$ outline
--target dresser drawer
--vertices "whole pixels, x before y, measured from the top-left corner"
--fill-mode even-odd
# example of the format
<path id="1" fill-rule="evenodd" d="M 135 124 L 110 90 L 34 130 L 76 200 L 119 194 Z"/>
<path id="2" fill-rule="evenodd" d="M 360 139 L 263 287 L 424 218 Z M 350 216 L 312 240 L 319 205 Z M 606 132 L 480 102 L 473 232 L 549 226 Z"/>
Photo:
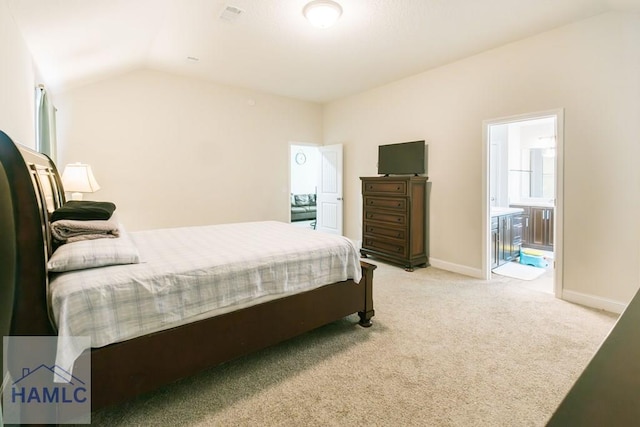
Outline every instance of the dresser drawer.
<path id="1" fill-rule="evenodd" d="M 364 203 L 366 207 L 375 208 L 382 208 L 398 210 L 405 211 L 407 206 L 407 201 L 405 198 L 381 197 L 365 197 Z"/>
<path id="2" fill-rule="evenodd" d="M 371 250 L 375 250 L 383 252 L 392 255 L 404 257 L 407 255 L 407 246 L 403 243 L 395 243 L 384 240 L 374 238 L 370 237 L 366 237 L 363 241 L 363 248 Z"/>
<path id="3" fill-rule="evenodd" d="M 389 181 L 373 182 L 369 181 L 363 183 L 363 194 L 378 193 L 391 194 L 406 195 L 407 191 L 407 183 L 404 181 Z"/>
<path id="4" fill-rule="evenodd" d="M 407 234 L 405 228 L 391 228 L 385 227 L 370 223 L 365 223 L 364 230 L 365 235 L 372 237 L 377 237 L 377 236 L 395 239 L 405 241 Z"/>
<path id="5" fill-rule="evenodd" d="M 364 217 L 366 221 L 377 221 L 391 224 L 400 225 L 406 225 L 407 218 L 405 213 L 393 213 L 382 211 L 365 209 Z"/>

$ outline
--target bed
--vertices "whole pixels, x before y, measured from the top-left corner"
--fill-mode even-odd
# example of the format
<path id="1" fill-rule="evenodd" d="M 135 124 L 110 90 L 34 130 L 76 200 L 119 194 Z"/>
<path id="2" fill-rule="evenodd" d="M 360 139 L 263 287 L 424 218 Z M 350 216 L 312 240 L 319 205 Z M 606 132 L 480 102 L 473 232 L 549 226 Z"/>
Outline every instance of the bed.
<path id="1" fill-rule="evenodd" d="M 640 407 L 638 403 L 640 399 L 640 333 L 638 327 L 640 323 L 640 290 L 636 293 L 592 358 L 548 421 L 545 427 L 579 426 L 583 427 L 614 426 L 636 426 L 640 417 Z"/>
<path id="2" fill-rule="evenodd" d="M 169 319 L 165 318 L 157 325 L 103 341 L 90 349 L 75 348 L 75 352 L 91 359 L 91 406 L 93 410 L 124 401 L 200 371 L 275 344 L 356 313 L 361 326 L 368 327 L 374 314 L 372 292 L 374 266 L 355 259 L 357 273 L 337 280 L 335 275 L 325 274 L 327 266 L 305 258 L 304 244 L 287 257 L 298 258 L 297 274 L 312 283 L 311 287 L 255 294 L 250 291 L 238 301 L 213 309 L 198 312 L 185 310 Z M 50 272 L 47 265 L 55 253 L 49 223 L 50 213 L 65 203 L 64 191 L 56 165 L 50 158 L 13 142 L 9 136 L 0 130 L 0 257 L 4 261 L 0 273 L 0 318 L 3 335 L 20 336 L 58 336 L 58 354 L 70 345 L 61 337 L 65 329 L 60 308 L 54 309 L 58 287 L 72 274 Z M 141 245 L 141 258 L 154 259 L 149 248 L 162 247 L 163 238 L 175 240 L 173 232 L 182 233 L 190 229 L 179 230 L 161 230 L 151 233 L 128 233 L 137 245 Z M 277 234 L 281 227 L 296 228 L 286 224 L 267 222 L 205 227 L 190 230 L 197 235 L 217 232 L 234 233 L 243 228 L 255 236 L 263 225 Z M 92 277 L 83 281 L 93 283 L 98 276 L 116 276 L 114 266 L 84 270 Z M 264 250 L 260 248 L 241 263 L 235 260 L 234 275 L 257 271 L 255 266 L 243 270 L 238 266 Z M 222 253 L 233 252 L 226 240 L 217 238 L 222 246 Z M 309 230 L 303 230 L 305 234 L 294 238 L 304 239 L 319 235 Z M 138 304 L 124 297 L 117 306 Z M 230 270 L 229 264 L 219 264 L 215 270 Z M 274 273 L 272 282 L 278 282 L 284 276 Z M 178 301 L 194 300 L 181 294 Z M 134 264 L 137 269 L 144 269 L 144 263 Z M 73 309 L 67 322 L 73 324 Z M 71 354 L 67 360 L 73 360 L 78 354 Z"/>

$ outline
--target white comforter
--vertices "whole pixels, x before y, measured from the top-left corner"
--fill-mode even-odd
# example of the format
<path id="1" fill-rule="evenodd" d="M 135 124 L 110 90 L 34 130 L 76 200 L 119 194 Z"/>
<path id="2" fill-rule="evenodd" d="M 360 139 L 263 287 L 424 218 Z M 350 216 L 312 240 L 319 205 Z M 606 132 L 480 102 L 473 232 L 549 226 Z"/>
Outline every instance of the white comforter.
<path id="1" fill-rule="evenodd" d="M 294 227 L 289 224 L 271 221 L 184 228 L 164 229 L 129 233 L 140 253 L 141 263 L 89 269 L 54 275 L 50 283 L 50 302 L 59 337 L 56 364 L 70 372 L 75 360 L 86 348 L 75 336 L 91 336 L 91 347 L 99 347 L 222 313 L 244 306 L 316 288 L 323 285 L 349 279 L 359 282 L 361 277 L 358 253 L 351 241 L 346 238 Z"/>

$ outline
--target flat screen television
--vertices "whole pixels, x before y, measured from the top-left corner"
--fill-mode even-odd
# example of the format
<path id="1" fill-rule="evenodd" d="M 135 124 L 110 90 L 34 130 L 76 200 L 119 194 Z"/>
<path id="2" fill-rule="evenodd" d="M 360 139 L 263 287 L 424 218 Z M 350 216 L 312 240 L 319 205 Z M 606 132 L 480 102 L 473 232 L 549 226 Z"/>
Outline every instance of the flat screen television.
<path id="1" fill-rule="evenodd" d="M 427 174 L 428 153 L 428 147 L 423 139 L 422 141 L 417 141 L 384 145 L 378 146 L 378 174 L 387 176 L 390 175 L 423 175 Z"/>

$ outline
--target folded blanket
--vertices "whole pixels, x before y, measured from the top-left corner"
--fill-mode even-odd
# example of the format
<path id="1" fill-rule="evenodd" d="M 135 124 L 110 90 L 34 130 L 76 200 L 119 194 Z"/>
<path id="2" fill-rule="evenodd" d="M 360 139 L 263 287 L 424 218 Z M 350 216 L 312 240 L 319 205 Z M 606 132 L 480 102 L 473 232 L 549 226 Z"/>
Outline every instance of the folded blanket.
<path id="1" fill-rule="evenodd" d="M 76 241 L 97 239 L 100 238 L 112 238 L 119 237 L 119 223 L 113 214 L 109 220 L 59 220 L 51 223 L 51 233 L 56 241 L 63 243 L 70 243 Z"/>
<path id="2" fill-rule="evenodd" d="M 65 219 L 72 220 L 108 220 L 112 215 L 116 208 L 115 204 L 111 202 L 91 201 L 68 201 L 62 206 L 54 211 L 51 216 L 51 222 Z"/>

